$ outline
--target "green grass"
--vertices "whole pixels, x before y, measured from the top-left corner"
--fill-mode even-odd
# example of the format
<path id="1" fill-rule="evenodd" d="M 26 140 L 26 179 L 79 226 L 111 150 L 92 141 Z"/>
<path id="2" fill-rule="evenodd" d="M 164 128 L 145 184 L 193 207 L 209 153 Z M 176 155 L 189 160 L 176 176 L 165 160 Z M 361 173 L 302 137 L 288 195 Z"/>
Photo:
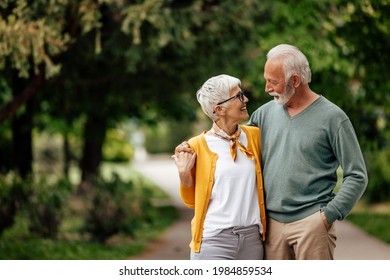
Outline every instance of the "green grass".
<path id="1" fill-rule="evenodd" d="M 390 202 L 371 205 L 368 205 L 363 199 L 356 205 L 352 211 L 347 217 L 346 219 L 366 232 L 387 243 L 390 244 Z M 338 174 L 338 181 L 335 190 L 337 191 L 341 185 L 342 179 L 342 171 L 340 167 L 337 172 Z"/>
<path id="2" fill-rule="evenodd" d="M 85 236 L 81 236 L 78 230 L 80 226 L 79 218 L 67 218 L 60 236 L 57 240 L 45 239 L 40 239 L 30 235 L 27 230 L 26 221 L 20 217 L 14 227 L 6 231 L 0 240 L 0 259 L 17 260 L 116 260 L 127 259 L 142 252 L 150 241 L 154 239 L 168 226 L 178 217 L 177 210 L 169 205 L 160 209 L 164 218 L 154 223 L 153 228 L 145 226 L 142 231 L 137 232 L 135 236 L 131 237 L 123 235 L 116 235 L 111 238 L 104 244 L 88 241 Z"/>
<path id="3" fill-rule="evenodd" d="M 169 226 L 172 222 L 178 218 L 177 210 L 171 206 L 166 206 L 159 209 L 164 217 L 153 223 L 153 227 L 146 226 L 133 237 L 122 235 L 116 235 L 111 238 L 104 244 L 89 241 L 85 236 L 80 235 L 79 229 L 81 225 L 79 217 L 69 217 L 64 221 L 64 225 L 59 237 L 57 240 L 37 238 L 28 233 L 27 224 L 24 218 L 18 217 L 15 226 L 6 231 L 0 239 L 0 259 L 5 260 L 118 260 L 127 259 L 141 253 L 149 242 L 159 236 L 162 230 Z"/>
<path id="4" fill-rule="evenodd" d="M 59 235 L 57 239 L 43 239 L 32 235 L 28 230 L 28 221 L 23 213 L 18 214 L 14 226 L 6 230 L 0 237 L 0 259 L 5 260 L 117 260 L 128 259 L 135 256 L 143 251 L 149 242 L 158 237 L 161 232 L 178 218 L 178 212 L 176 208 L 170 205 L 157 206 L 159 215 L 149 224 L 145 224 L 132 236 L 126 236 L 122 234 L 118 234 L 113 236 L 108 240 L 104 244 L 90 241 L 87 235 L 79 230 L 84 226 L 83 214 L 85 214 L 85 204 L 82 199 L 75 197 L 70 200 L 65 213 L 65 217 L 62 223 Z M 138 180 L 140 186 L 142 185 L 152 189 L 151 198 L 159 201 L 163 200 L 168 201 L 168 195 L 153 183 L 130 168 L 128 165 L 124 166 L 119 165 L 117 169 L 111 164 L 109 165 L 104 165 L 104 176 L 108 176 L 113 171 L 119 173 L 124 180 L 133 179 Z"/>
<path id="5" fill-rule="evenodd" d="M 347 220 L 351 222 L 366 232 L 387 243 L 390 244 L 390 202 L 372 205 L 368 205 L 361 201 L 353 210 L 351 214 L 347 216 Z"/>
<path id="6" fill-rule="evenodd" d="M 0 259 L 17 260 L 116 260 L 127 259 L 131 256 L 140 253 L 143 249 L 145 245 L 141 243 L 139 244 L 111 246 L 95 243 L 90 243 L 79 241 L 50 240 L 34 239 L 30 239 L 26 240 L 16 240 L 12 243 L 6 240 L 0 240 Z"/>

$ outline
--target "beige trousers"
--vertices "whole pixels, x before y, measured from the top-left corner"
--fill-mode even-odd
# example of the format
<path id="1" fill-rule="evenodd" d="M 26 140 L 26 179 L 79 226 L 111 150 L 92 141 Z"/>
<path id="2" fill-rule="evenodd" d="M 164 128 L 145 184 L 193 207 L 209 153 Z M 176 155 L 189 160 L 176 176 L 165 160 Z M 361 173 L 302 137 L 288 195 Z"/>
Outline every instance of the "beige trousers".
<path id="1" fill-rule="evenodd" d="M 319 211 L 303 219 L 289 223 L 281 223 L 269 218 L 267 221 L 267 233 L 265 243 L 265 260 L 334 260 L 334 250 L 336 246 L 336 238 L 334 222 L 328 231 L 322 220 L 320 211 Z"/>

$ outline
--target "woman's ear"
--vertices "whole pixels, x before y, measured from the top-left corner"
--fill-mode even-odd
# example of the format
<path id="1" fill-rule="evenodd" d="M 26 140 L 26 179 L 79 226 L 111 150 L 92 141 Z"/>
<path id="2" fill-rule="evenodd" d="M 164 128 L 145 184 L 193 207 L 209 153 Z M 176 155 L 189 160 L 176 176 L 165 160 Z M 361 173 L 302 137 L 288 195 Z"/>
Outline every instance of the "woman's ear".
<path id="1" fill-rule="evenodd" d="M 224 115 L 225 111 L 225 108 L 222 106 L 217 105 L 215 108 L 214 112 L 219 115 Z"/>

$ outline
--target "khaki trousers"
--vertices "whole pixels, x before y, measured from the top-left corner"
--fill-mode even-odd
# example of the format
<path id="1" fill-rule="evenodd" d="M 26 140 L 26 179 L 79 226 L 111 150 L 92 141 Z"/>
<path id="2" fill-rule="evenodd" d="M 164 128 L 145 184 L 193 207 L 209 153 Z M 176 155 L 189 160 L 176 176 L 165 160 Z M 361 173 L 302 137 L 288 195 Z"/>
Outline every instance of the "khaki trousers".
<path id="1" fill-rule="evenodd" d="M 303 219 L 289 223 L 281 223 L 269 218 L 267 221 L 267 231 L 265 243 L 265 260 L 334 260 L 334 250 L 336 246 L 336 238 L 334 222 L 328 231 L 322 220 L 320 212 L 319 211 Z"/>

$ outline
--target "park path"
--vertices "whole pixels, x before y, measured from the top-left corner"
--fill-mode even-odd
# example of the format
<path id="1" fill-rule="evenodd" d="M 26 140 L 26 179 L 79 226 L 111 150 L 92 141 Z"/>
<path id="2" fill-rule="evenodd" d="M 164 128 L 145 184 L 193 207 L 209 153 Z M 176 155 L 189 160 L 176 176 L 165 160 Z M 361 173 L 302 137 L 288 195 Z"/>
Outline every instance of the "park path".
<path id="1" fill-rule="evenodd" d="M 179 182 L 176 167 L 173 160 L 169 155 L 161 155 L 155 156 L 146 155 L 134 161 L 132 165 L 134 169 L 153 181 L 170 195 L 173 204 L 179 209 L 180 217 L 174 224 L 164 231 L 160 237 L 149 245 L 148 247 L 141 255 L 135 256 L 131 259 L 144 260 L 188 260 L 190 255 L 188 244 L 190 240 L 190 221 L 194 211 L 185 207 L 180 199 L 178 190 Z M 335 260 L 390 260 L 390 245 L 377 239 L 358 228 L 348 221 L 336 221 L 337 238 L 337 246 L 335 250 Z"/>

